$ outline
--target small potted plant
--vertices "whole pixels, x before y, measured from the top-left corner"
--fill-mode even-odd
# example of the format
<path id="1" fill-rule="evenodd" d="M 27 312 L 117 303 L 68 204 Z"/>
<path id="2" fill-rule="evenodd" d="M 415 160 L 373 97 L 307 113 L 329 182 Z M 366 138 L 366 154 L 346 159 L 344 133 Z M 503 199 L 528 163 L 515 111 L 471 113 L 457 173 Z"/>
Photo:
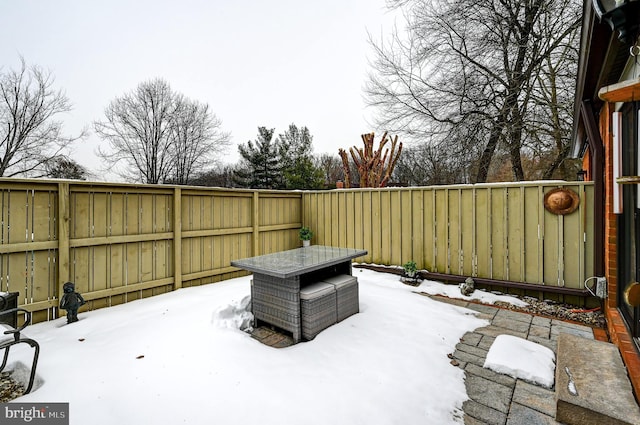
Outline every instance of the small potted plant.
<path id="1" fill-rule="evenodd" d="M 299 237 L 300 239 L 303 243 L 303 247 L 307 247 L 310 246 L 310 240 L 311 240 L 313 236 L 313 232 L 311 231 L 309 227 L 303 226 L 299 231 Z"/>
<path id="2" fill-rule="evenodd" d="M 402 265 L 406 276 L 413 279 L 416 276 L 417 272 L 417 266 L 415 262 L 415 261 L 411 260 Z"/>

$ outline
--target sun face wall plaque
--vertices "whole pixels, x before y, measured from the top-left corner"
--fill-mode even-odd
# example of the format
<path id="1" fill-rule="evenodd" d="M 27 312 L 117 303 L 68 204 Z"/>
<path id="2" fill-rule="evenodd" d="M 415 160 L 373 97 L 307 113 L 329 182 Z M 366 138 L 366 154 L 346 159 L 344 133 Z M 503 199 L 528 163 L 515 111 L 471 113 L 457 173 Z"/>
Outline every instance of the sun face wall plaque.
<path id="1" fill-rule="evenodd" d="M 557 215 L 565 215 L 574 212 L 578 207 L 580 203 L 579 195 L 575 192 L 569 189 L 557 188 L 546 193 L 544 197 L 544 206 L 547 211 Z"/>

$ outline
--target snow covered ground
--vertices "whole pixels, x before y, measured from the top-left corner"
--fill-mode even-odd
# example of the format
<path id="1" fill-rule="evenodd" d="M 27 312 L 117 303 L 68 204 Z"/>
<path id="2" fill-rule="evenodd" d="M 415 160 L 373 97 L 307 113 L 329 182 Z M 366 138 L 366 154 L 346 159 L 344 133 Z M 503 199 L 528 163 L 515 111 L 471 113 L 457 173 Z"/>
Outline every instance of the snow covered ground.
<path id="1" fill-rule="evenodd" d="M 509 335 L 499 335 L 492 344 L 486 357 L 484 367 L 506 375 L 525 380 L 534 384 L 537 384 L 550 389 L 554 385 L 555 356 L 554 352 L 550 349 L 537 343 L 513 336 Z"/>
<path id="2" fill-rule="evenodd" d="M 433 295 L 442 295 L 451 298 L 456 298 L 468 301 L 476 301 L 485 304 L 494 304 L 498 301 L 506 302 L 518 306 L 522 307 L 527 305 L 527 303 L 515 297 L 504 295 L 495 294 L 481 290 L 476 290 L 469 296 L 462 295 L 459 288 L 459 285 L 448 285 L 432 281 L 423 281 L 419 288 L 419 291 Z"/>
<path id="3" fill-rule="evenodd" d="M 361 269 L 353 269 L 359 280 L 360 312 L 320 333 L 314 340 L 282 349 L 265 346 L 238 328 L 248 319 L 243 302 L 250 290 L 248 277 L 178 291 L 105 309 L 79 314 L 79 322 L 67 326 L 64 318 L 27 327 L 24 333 L 41 344 L 37 389 L 15 402 L 70 402 L 70 424 L 214 424 L 219 423 L 250 424 L 333 424 L 337 425 L 444 424 L 462 423 L 462 404 L 467 398 L 462 370 L 450 364 L 447 356 L 466 332 L 488 324 L 469 310 L 429 299 L 412 292 L 447 285 L 425 282 L 417 288 L 401 284 L 398 276 Z M 12 351 L 12 360 L 30 365 L 29 349 Z M 508 344 L 499 350 L 509 353 L 513 346 Z"/>

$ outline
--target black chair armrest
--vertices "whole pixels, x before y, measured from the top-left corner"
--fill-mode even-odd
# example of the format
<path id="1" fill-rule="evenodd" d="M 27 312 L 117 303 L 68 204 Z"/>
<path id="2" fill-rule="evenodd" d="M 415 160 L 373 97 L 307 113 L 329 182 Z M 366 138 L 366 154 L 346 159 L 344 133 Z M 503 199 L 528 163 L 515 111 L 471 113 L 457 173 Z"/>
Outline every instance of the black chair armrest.
<path id="1" fill-rule="evenodd" d="M 18 312 L 22 312 L 26 313 L 26 316 L 24 322 L 21 326 L 17 328 L 4 331 L 4 334 L 18 334 L 27 326 L 28 326 L 31 320 L 31 312 L 25 309 L 21 308 L 15 308 L 7 310 L 0 311 L 0 316 L 11 314 Z"/>

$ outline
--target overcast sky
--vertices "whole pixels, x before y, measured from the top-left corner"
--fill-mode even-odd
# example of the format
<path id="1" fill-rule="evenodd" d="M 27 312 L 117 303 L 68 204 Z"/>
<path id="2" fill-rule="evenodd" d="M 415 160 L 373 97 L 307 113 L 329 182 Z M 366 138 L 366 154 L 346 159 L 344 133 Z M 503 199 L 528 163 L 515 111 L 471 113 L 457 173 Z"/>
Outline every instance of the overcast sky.
<path id="1" fill-rule="evenodd" d="M 236 162 L 238 145 L 256 139 L 258 125 L 274 128 L 279 135 L 292 123 L 310 128 L 316 153 L 337 153 L 338 148 L 360 145 L 360 134 L 372 131 L 383 133 L 367 124 L 373 111 L 365 107 L 362 89 L 370 69 L 367 59 L 372 57 L 367 31 L 377 38 L 390 33 L 394 18 L 385 8 L 384 0 L 261 1 L 257 0 L 224 1 L 220 0 L 5 0 L 0 3 L 0 67 L 18 69 L 20 54 L 29 65 L 38 65 L 54 74 L 56 88 L 62 88 L 74 106 L 73 111 L 63 117 L 66 133 L 72 135 L 104 117 L 104 109 L 112 99 L 134 90 L 141 82 L 156 78 L 164 78 L 175 91 L 208 105 L 223 122 L 223 130 L 231 132 L 233 142 L 225 162 Z M 100 163 L 93 153 L 100 140 L 92 131 L 87 141 L 75 148 L 74 159 L 94 170 Z"/>

